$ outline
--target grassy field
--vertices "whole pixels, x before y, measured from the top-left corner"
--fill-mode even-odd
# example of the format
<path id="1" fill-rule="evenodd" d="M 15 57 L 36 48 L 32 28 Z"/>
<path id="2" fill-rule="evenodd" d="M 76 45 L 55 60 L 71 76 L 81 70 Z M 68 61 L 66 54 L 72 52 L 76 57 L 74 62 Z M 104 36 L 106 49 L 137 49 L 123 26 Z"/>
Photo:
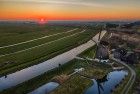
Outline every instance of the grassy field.
<path id="1" fill-rule="evenodd" d="M 47 37 L 37 40 L 25 43 L 13 46 L 8 47 L 0 48 L 0 55 L 2 55 L 16 52 L 17 51 L 23 50 L 29 48 L 39 45 L 52 41 L 56 40 L 60 38 L 65 37 L 78 32 L 83 31 L 80 29 L 76 30 L 75 30 L 71 32 L 66 32 L 61 34 L 48 37 Z"/>
<path id="2" fill-rule="evenodd" d="M 86 50 L 79 55 L 77 56 L 82 57 L 87 57 L 92 58 L 96 55 L 95 54 L 96 49 L 95 51 L 96 46 L 95 46 L 91 47 L 91 48 Z"/>
<path id="3" fill-rule="evenodd" d="M 103 68 L 107 65 L 94 66 L 96 65 L 94 63 L 92 66 L 88 66 L 85 70 L 85 71 L 80 72 L 80 75 L 84 75 L 86 77 L 90 78 L 94 79 L 92 78 L 99 79 L 100 79 L 104 77 L 107 73 L 111 71 L 111 67 L 107 66 L 109 68 L 107 69 L 108 68 Z M 103 67 L 101 66 L 105 66 Z"/>
<path id="4" fill-rule="evenodd" d="M 31 49 L 21 52 L 12 54 L 2 57 L 0 57 L 0 62 L 1 66 L 2 64 L 4 65 L 0 67 L 0 74 L 3 74 L 11 72 L 22 69 L 23 68 L 39 63 L 40 63 L 52 57 L 65 51 L 74 47 L 83 43 L 87 41 L 97 33 L 98 32 L 87 31 L 85 32 L 74 35 L 70 37 L 64 38 L 65 39 L 58 40 L 49 44 L 45 44 L 35 48 Z M 3 64 L 8 61 L 12 62 L 12 63 L 5 65 Z"/>
<path id="5" fill-rule="evenodd" d="M 17 43 L 33 39 L 41 37 L 52 34 L 63 32 L 70 30 L 76 28 L 74 27 L 70 27 L 60 26 L 56 26 L 40 25 L 24 24 L 18 24 L 20 25 L 14 24 L 10 24 L 6 25 L 4 24 L 0 24 L 0 46 L 4 46 Z"/>
<path id="6" fill-rule="evenodd" d="M 63 84 L 57 88 L 57 89 L 50 93 L 51 94 L 83 94 L 86 88 L 87 89 L 92 83 L 92 81 L 86 78 L 84 78 L 78 75 L 75 75 L 73 76 L 69 79 Z"/>

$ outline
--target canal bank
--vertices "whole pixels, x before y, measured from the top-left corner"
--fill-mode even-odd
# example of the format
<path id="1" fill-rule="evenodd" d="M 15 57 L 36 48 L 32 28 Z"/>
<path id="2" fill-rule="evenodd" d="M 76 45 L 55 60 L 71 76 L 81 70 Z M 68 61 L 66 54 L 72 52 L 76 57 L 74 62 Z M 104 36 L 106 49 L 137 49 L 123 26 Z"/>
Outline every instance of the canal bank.
<path id="1" fill-rule="evenodd" d="M 124 62 L 120 61 L 122 60 L 116 59 L 111 55 L 111 58 L 115 61 L 121 64 L 127 68 L 128 68 L 128 69 L 130 72 L 130 77 L 127 83 L 123 89 L 121 93 L 122 94 L 128 94 L 130 89 L 131 89 L 134 83 L 136 78 L 136 74 L 134 70 L 128 65 Z"/>

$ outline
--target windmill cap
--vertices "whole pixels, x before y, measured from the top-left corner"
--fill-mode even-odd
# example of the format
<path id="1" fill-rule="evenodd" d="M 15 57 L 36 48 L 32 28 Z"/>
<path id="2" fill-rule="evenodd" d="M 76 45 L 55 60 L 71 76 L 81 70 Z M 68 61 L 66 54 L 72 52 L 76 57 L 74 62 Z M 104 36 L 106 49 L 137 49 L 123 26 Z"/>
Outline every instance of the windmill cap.
<path id="1" fill-rule="evenodd" d="M 100 41 L 100 44 L 107 46 L 110 44 L 106 41 Z"/>

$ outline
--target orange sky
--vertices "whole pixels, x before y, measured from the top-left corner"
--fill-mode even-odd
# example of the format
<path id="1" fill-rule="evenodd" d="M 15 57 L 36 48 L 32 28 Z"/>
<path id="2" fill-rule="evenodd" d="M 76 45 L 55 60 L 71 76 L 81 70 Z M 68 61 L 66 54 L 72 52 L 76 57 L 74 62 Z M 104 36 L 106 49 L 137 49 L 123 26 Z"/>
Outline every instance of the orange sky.
<path id="1" fill-rule="evenodd" d="M 0 0 L 0 17 L 1 21 L 3 19 L 7 20 L 8 19 L 14 20 L 25 19 L 39 19 L 43 18 L 49 20 L 90 20 L 88 19 L 97 20 L 136 20 L 140 19 L 140 15 L 139 8 L 140 10 L 139 3 L 140 5 L 140 0 L 98 0 L 87 0 L 85 3 L 85 0 Z"/>

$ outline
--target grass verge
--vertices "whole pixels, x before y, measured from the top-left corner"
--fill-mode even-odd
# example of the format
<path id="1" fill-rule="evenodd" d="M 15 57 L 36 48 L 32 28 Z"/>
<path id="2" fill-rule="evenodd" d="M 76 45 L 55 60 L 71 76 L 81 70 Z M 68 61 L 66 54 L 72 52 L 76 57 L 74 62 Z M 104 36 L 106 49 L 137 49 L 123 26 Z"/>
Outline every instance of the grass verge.
<path id="1" fill-rule="evenodd" d="M 79 55 L 77 56 L 82 57 L 86 57 L 93 58 L 95 54 L 96 49 L 95 51 L 96 46 L 94 46 L 86 50 Z"/>
<path id="2" fill-rule="evenodd" d="M 130 73 L 128 73 L 128 74 L 121 84 L 120 83 L 112 93 L 113 94 L 120 94 L 123 90 L 125 86 L 129 80 L 130 76 Z"/>

